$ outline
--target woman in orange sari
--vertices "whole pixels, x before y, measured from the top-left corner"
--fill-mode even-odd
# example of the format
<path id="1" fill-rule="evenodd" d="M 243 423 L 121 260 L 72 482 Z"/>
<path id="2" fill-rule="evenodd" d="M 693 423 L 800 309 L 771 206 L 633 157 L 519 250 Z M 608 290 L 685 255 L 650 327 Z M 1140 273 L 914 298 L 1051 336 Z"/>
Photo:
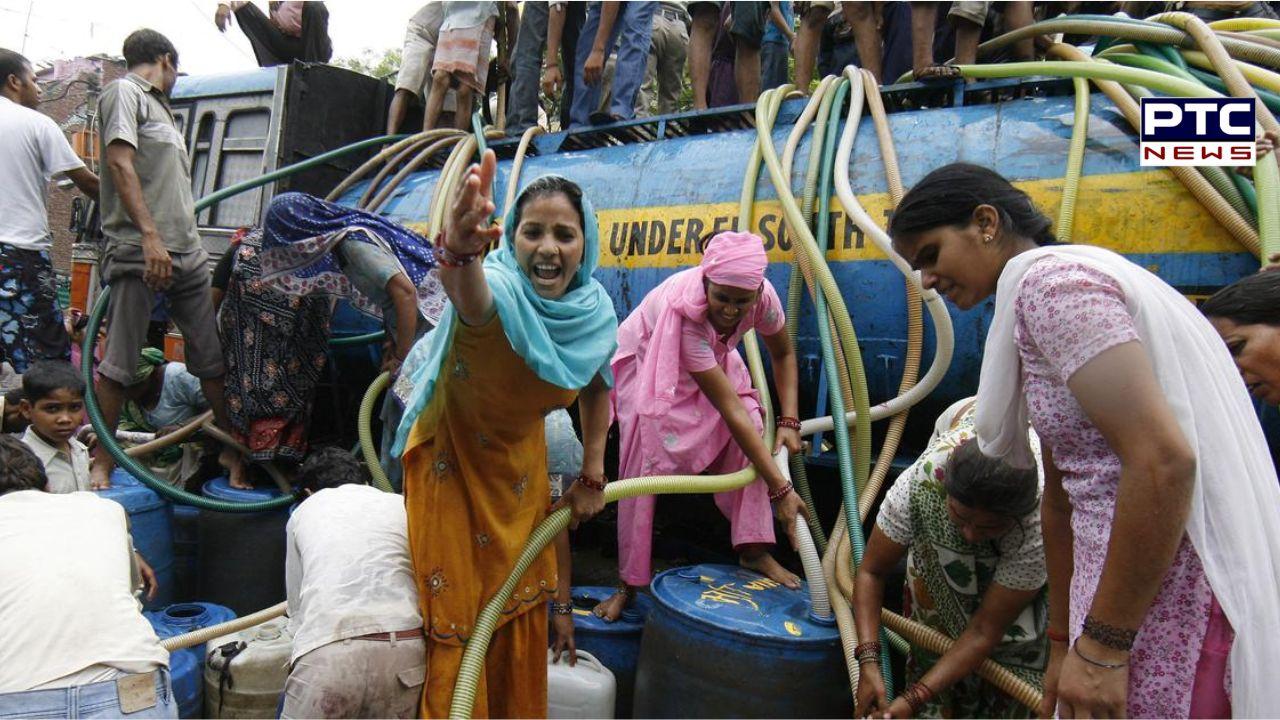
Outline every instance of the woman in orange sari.
<path id="1" fill-rule="evenodd" d="M 531 531 L 546 517 L 549 491 L 543 417 L 577 399 L 587 438 L 605 437 L 589 429 L 609 424 L 610 358 L 616 346 L 616 316 L 610 299 L 592 274 L 598 262 L 598 229 L 592 210 L 576 184 L 559 177 L 540 177 L 521 192 L 502 229 L 490 224 L 495 157 L 488 151 L 480 165 L 471 167 L 452 202 L 442 234 L 436 239 L 436 258 L 451 305 L 434 331 L 422 339 L 411 355 L 425 356 L 412 378 L 414 387 L 392 453 L 402 454 L 410 543 L 426 632 L 427 660 L 422 716 L 430 718 L 447 716 L 463 653 L 479 611 L 504 582 Z M 552 547 L 547 547 L 525 573 L 504 608 L 477 690 L 474 717 L 546 717 L 548 605 L 559 584 Z M 559 503 L 571 507 L 575 524 L 603 508 L 604 442 L 587 442 L 582 473 Z M 502 244 L 481 263 L 476 261 L 487 246 L 501 236 Z"/>

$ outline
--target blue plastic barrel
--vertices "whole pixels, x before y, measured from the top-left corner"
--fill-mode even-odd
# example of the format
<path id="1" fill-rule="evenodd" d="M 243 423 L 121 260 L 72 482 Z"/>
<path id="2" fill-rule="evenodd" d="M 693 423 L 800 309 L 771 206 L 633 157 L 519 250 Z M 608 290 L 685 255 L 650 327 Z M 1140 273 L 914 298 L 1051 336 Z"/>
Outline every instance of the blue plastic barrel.
<path id="1" fill-rule="evenodd" d="M 116 502 L 123 506 L 129 518 L 131 533 L 135 550 L 142 556 L 155 572 L 159 587 L 154 600 L 144 602 L 144 607 L 149 610 L 161 608 L 171 603 L 174 596 L 174 551 L 172 537 L 172 510 L 170 504 L 162 499 L 157 493 L 142 485 L 126 473 L 118 469 L 112 476 L 113 486 L 108 489 L 95 491 L 102 497 Z"/>
<path id="2" fill-rule="evenodd" d="M 179 706 L 179 715 L 183 718 L 198 718 L 203 716 L 203 670 L 206 651 L 205 644 L 192 647 L 170 653 L 170 669 L 174 694 Z M 210 603 L 197 602 L 171 605 L 159 611 L 143 613 L 161 639 L 226 622 L 235 618 L 236 614 L 230 608 Z"/>
<path id="3" fill-rule="evenodd" d="M 850 717 L 854 710 L 837 628 L 811 621 L 807 589 L 792 590 L 737 566 L 701 565 L 671 570 L 657 575 L 652 584 L 654 605 L 645 626 L 635 688 L 634 716 L 668 718 L 677 717 Z"/>
<path id="4" fill-rule="evenodd" d="M 269 511 L 225 513 L 201 509 L 198 516 L 197 531 L 199 550 L 197 565 L 197 590 L 199 598 L 227 606 L 243 616 L 284 601 L 285 528 L 288 518 L 287 507 Z M 208 481 L 203 487 L 203 495 L 214 499 L 238 503 L 265 501 L 280 497 L 280 491 L 274 488 L 234 489 L 224 476 Z"/>
<path id="5" fill-rule="evenodd" d="M 578 650 L 589 652 L 614 674 L 617 684 L 615 699 L 615 718 L 632 718 L 632 700 L 642 635 L 646 619 L 654 603 L 646 594 L 639 594 L 616 622 L 608 623 L 593 614 L 591 609 L 614 594 L 616 588 L 601 586 L 584 586 L 572 588 L 571 596 L 574 607 L 575 645 Z M 554 632 L 550 638 L 554 642 Z"/>

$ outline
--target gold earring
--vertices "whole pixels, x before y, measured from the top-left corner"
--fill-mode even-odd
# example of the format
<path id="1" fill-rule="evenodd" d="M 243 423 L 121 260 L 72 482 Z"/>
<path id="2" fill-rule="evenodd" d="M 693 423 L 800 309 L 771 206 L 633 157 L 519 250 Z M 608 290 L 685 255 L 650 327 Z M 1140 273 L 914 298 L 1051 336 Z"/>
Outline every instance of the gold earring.
<path id="1" fill-rule="evenodd" d="M 989 234 L 985 234 L 983 237 L 984 244 L 989 244 L 994 240 L 993 236 Z"/>

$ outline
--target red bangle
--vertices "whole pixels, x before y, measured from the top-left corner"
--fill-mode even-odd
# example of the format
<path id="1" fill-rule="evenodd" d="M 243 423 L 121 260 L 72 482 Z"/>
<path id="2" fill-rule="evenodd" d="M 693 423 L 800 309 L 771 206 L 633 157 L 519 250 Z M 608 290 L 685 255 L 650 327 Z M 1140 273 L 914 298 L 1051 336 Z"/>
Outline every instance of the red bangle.
<path id="1" fill-rule="evenodd" d="M 796 418 L 787 416 L 779 416 L 775 423 L 775 427 L 792 429 L 797 431 L 801 430 L 802 425 L 800 420 Z"/>
<path id="2" fill-rule="evenodd" d="M 442 229 L 437 235 L 434 244 L 434 256 L 438 265 L 450 268 L 460 268 L 472 263 L 482 255 L 482 251 L 472 253 L 460 254 L 450 251 L 445 242 L 445 234 Z"/>
<path id="3" fill-rule="evenodd" d="M 792 482 L 787 482 L 786 484 L 776 489 L 769 492 L 768 497 L 770 502 L 775 502 L 781 499 L 793 491 L 794 487 Z"/>
<path id="4" fill-rule="evenodd" d="M 588 488 L 597 491 L 604 491 L 608 482 L 602 474 L 598 479 L 585 474 L 580 474 L 578 478 L 578 482 Z"/>
<path id="5" fill-rule="evenodd" d="M 1046 629 L 1046 635 L 1050 641 L 1065 643 L 1069 642 L 1069 635 L 1066 633 L 1058 632 L 1051 629 Z"/>

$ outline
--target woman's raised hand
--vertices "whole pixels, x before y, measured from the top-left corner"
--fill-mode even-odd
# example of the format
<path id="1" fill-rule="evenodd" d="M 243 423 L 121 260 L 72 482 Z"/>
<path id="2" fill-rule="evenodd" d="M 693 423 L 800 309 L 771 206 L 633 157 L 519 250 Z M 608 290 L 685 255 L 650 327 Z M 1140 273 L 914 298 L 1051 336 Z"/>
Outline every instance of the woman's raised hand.
<path id="1" fill-rule="evenodd" d="M 493 181 L 496 171 L 496 156 L 491 149 L 484 153 L 481 163 L 471 165 L 466 171 L 455 192 L 453 200 L 445 219 L 445 245 L 449 252 L 459 255 L 467 255 L 481 252 L 501 237 L 502 230 L 499 225 L 489 223 L 496 206 L 493 201 Z"/>

